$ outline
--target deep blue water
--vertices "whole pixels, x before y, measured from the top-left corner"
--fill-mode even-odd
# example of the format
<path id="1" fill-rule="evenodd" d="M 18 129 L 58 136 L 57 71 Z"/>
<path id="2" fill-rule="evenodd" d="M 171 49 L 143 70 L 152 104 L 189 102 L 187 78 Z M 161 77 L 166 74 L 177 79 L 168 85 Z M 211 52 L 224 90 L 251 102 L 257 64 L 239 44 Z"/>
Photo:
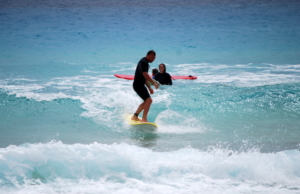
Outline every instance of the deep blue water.
<path id="1" fill-rule="evenodd" d="M 0 1 L 0 193 L 243 193 L 300 193 L 300 171 L 300 17 L 300 1 L 175 1 L 67 1 Z M 174 86 L 164 86 L 155 91 L 149 116 L 149 120 L 158 124 L 158 129 L 153 131 L 142 127 L 133 127 L 124 121 L 124 115 L 133 113 L 141 101 L 132 88 L 132 81 L 115 78 L 114 74 L 133 74 L 137 63 L 152 48 L 158 53 L 156 59 L 151 65 L 151 69 L 164 62 L 170 75 L 197 75 L 197 80 L 173 80 Z"/>

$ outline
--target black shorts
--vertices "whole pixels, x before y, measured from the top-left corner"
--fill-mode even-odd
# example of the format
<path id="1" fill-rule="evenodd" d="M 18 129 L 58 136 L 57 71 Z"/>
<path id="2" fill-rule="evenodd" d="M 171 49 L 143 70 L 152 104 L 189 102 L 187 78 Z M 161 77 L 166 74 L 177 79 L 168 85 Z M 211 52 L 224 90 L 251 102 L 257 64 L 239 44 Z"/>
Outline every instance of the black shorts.
<path id="1" fill-rule="evenodd" d="M 150 97 L 150 95 L 146 87 L 144 86 L 146 85 L 136 86 L 138 85 L 133 85 L 133 88 L 138 95 L 145 101 L 146 99 Z"/>

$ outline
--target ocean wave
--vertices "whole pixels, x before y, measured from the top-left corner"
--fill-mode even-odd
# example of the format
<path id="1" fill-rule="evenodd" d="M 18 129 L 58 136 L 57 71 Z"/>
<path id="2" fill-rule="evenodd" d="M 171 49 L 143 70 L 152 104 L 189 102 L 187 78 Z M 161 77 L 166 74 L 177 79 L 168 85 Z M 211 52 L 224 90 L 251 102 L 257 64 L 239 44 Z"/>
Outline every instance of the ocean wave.
<path id="1" fill-rule="evenodd" d="M 174 192 L 178 193 L 199 192 L 209 193 L 232 192 L 236 193 L 239 189 L 244 192 L 265 191 L 269 193 L 276 191 L 280 193 L 299 191 L 300 171 L 300 150 L 290 150 L 274 153 L 260 153 L 258 149 L 238 153 L 230 150 L 214 149 L 206 152 L 189 147 L 169 152 L 159 152 L 123 143 L 111 145 L 96 143 L 86 145 L 82 144 L 67 145 L 60 142 L 51 142 L 44 144 L 26 144 L 19 146 L 11 146 L 0 149 L 0 191 L 7 191 L 7 193 L 27 192 L 44 188 L 46 193 L 59 193 L 63 192 L 84 193 L 104 191 L 124 193 L 129 190 L 138 193 L 150 193 L 157 192 L 169 193 Z M 79 191 L 74 189 L 78 187 Z"/>

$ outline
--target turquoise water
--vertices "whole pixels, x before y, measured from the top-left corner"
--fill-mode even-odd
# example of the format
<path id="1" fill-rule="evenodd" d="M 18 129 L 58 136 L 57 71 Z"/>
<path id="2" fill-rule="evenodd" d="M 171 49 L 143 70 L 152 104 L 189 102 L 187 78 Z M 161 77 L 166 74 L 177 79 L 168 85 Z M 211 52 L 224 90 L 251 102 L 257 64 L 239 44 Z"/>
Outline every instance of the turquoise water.
<path id="1" fill-rule="evenodd" d="M 300 47 L 299 2 L 263 1 L 156 1 L 152 2 L 132 1 L 90 1 L 75 2 L 30 2 L 22 1 L 0 2 L 0 193 L 243 193 L 300 193 L 300 172 L 300 76 Z M 131 126 L 123 119 L 126 114 L 133 113 L 141 101 L 132 88 L 132 81 L 115 78 L 114 74 L 133 74 L 137 63 L 151 48 L 157 52 L 157 59 L 151 64 L 151 69 L 164 62 L 170 75 L 196 75 L 198 80 L 173 80 L 173 86 L 162 86 L 152 95 L 153 101 L 148 119 L 160 125 L 156 131 L 141 127 Z"/>

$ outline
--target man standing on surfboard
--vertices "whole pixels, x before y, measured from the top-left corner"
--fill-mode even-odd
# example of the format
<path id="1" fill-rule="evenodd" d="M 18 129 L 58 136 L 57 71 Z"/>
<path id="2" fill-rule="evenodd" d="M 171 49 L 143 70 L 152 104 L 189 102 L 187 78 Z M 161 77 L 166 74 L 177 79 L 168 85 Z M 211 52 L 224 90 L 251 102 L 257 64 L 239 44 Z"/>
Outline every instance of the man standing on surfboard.
<path id="1" fill-rule="evenodd" d="M 142 98 L 144 102 L 140 104 L 138 108 L 132 117 L 131 120 L 139 121 L 144 122 L 148 122 L 147 117 L 150 107 L 152 103 L 152 99 L 149 95 L 154 93 L 153 89 L 149 85 L 148 81 L 152 83 L 155 87 L 156 89 L 158 88 L 158 84 L 154 81 L 151 78 L 148 73 L 149 67 L 149 63 L 151 63 L 155 60 L 156 56 L 156 54 L 154 50 L 149 50 L 145 58 L 144 56 L 137 65 L 134 78 L 133 87 L 134 91 Z M 138 117 L 139 113 L 143 110 L 143 116 L 141 121 Z M 145 86 L 146 84 L 147 88 Z"/>

